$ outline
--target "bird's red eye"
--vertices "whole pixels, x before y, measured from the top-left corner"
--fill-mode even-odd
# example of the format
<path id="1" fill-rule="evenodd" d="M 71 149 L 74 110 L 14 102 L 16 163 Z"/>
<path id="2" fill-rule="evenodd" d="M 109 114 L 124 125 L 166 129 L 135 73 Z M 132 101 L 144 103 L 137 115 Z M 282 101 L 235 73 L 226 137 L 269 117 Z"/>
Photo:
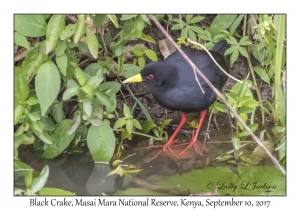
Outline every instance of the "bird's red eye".
<path id="1" fill-rule="evenodd" d="M 149 80 L 153 80 L 154 79 L 154 75 L 152 74 L 149 75 L 145 77 Z"/>

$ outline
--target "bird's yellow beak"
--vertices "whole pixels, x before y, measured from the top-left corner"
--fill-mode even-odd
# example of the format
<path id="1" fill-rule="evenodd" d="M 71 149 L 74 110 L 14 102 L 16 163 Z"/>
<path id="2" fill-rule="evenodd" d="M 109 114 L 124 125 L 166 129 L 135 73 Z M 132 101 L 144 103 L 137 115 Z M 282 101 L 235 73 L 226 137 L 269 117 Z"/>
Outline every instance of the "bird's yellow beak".
<path id="1" fill-rule="evenodd" d="M 142 78 L 141 74 L 137 74 L 137 75 L 131 77 L 123 81 L 123 83 L 129 83 L 142 82 Z"/>

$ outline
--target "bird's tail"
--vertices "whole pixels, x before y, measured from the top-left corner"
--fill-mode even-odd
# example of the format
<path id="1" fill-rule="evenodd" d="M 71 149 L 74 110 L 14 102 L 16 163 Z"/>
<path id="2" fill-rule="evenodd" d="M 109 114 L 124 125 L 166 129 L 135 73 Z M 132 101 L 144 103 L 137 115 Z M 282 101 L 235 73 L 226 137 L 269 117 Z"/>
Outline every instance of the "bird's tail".
<path id="1" fill-rule="evenodd" d="M 222 40 L 220 41 L 214 45 L 214 46 L 212 50 L 213 51 L 218 53 L 222 55 L 224 55 L 225 51 L 227 48 L 228 47 L 227 42 L 226 40 Z"/>

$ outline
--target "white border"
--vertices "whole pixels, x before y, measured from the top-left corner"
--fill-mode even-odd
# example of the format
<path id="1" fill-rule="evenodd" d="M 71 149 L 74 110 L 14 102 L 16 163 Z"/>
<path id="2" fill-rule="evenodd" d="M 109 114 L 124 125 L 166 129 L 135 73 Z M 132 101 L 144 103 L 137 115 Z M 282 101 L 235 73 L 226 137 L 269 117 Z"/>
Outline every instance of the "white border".
<path id="1" fill-rule="evenodd" d="M 276 1 L 243 1 L 239 0 L 229 1 L 220 0 L 208 1 L 169 1 L 147 0 L 123 1 L 119 0 L 109 1 L 57 1 L 53 0 L 49 1 L 27 1 L 6 1 L 1 4 L 1 29 L 0 33 L 2 46 L 0 51 L 1 59 L 1 106 L 0 112 L 1 120 L 1 150 L 0 154 L 1 172 L 0 203 L 0 207 L 21 207 L 25 209 L 29 208 L 29 198 L 25 197 L 13 197 L 13 86 L 13 13 L 76 13 L 93 13 L 160 13 L 164 14 L 169 13 L 173 14 L 180 13 L 206 14 L 235 13 L 267 13 L 271 14 L 278 13 L 287 13 L 287 61 L 289 70 L 287 76 L 288 85 L 287 86 L 288 93 L 287 116 L 287 143 L 288 158 L 287 183 L 287 197 L 234 197 L 235 200 L 249 200 L 253 202 L 259 200 L 272 201 L 269 209 L 282 208 L 289 206 L 297 206 L 299 180 L 295 177 L 299 177 L 299 165 L 298 156 L 300 147 L 295 145 L 299 140 L 297 129 L 299 130 L 299 105 L 298 100 L 299 96 L 297 84 L 299 84 L 300 77 L 299 60 L 299 13 L 296 4 L 292 5 L 292 1 L 288 2 Z M 200 200 L 213 199 L 230 200 L 230 197 L 184 197 L 190 200 Z M 180 202 L 181 197 L 155 197 L 159 200 L 177 200 Z M 117 200 L 122 197 L 106 197 L 107 200 Z M 142 200 L 147 197 L 124 197 L 125 199 L 133 198 Z M 136 209 L 141 207 L 124 207 L 121 209 Z M 86 200 L 93 200 L 95 197 L 81 197 Z M 120 207 L 107 207 L 113 209 L 120 209 Z M 233 207 L 221 207 L 224 209 L 230 209 Z M 75 198 L 68 197 L 67 199 L 75 200 Z M 106 208 L 98 206 L 97 209 Z M 53 197 L 47 197 L 49 201 Z M 186 208 L 193 209 L 193 207 L 184 207 Z M 144 207 L 149 209 L 154 207 Z M 55 199 L 64 199 L 62 197 Z"/>

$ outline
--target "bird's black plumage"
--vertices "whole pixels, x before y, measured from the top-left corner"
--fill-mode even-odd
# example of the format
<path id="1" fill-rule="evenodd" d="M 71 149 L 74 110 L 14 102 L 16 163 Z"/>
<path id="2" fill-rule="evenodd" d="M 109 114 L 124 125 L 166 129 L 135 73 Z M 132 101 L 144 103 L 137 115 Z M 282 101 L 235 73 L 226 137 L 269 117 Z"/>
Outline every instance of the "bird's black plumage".
<path id="1" fill-rule="evenodd" d="M 197 77 L 205 93 L 203 94 L 195 79 L 195 75 L 193 70 L 189 64 L 177 50 L 165 60 L 161 62 L 151 63 L 146 66 L 140 73 L 142 77 L 143 82 L 145 82 L 156 100 L 162 107 L 172 110 L 186 112 L 196 112 L 204 110 L 214 103 L 217 97 L 213 91 L 197 73 Z M 199 50 L 191 48 L 183 48 L 184 52 L 198 68 L 217 89 L 221 90 L 228 78 L 226 74 L 222 71 L 218 67 L 204 50 Z M 224 70 L 228 72 L 229 69 L 223 55 L 227 47 L 227 42 L 224 40 L 218 42 L 210 52 L 214 58 Z"/>

